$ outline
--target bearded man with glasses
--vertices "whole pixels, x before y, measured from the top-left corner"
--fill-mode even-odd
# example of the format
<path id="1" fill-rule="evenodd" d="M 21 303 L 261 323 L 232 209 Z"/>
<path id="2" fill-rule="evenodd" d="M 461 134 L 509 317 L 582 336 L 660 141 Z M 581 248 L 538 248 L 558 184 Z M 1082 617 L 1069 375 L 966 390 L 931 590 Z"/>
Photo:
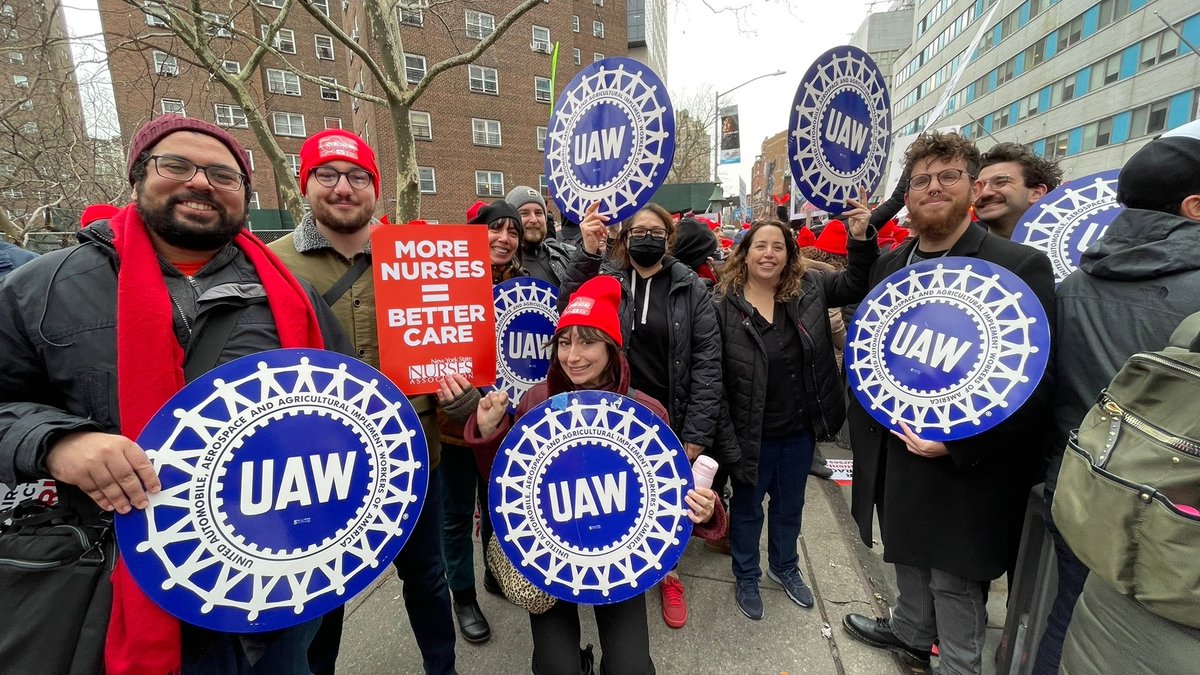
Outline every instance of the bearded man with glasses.
<path id="1" fill-rule="evenodd" d="M 987 620 L 986 605 L 989 583 L 1014 566 L 1026 502 L 1032 485 L 1040 481 L 1050 427 L 1048 405 L 1054 379 L 1052 366 L 1027 402 L 1007 420 L 980 435 L 946 443 L 923 440 L 910 431 L 901 437 L 881 425 L 851 395 L 848 416 L 854 462 L 852 510 L 865 546 L 872 547 L 873 513 L 878 510 L 884 560 L 895 564 L 898 596 L 891 620 L 850 614 L 843 619 L 844 629 L 857 640 L 896 652 L 911 663 L 927 665 L 934 640 L 939 644 L 941 674 L 980 673 Z M 906 198 L 914 239 L 879 258 L 871 269 L 870 287 L 914 262 L 950 255 L 977 258 L 1008 268 L 1030 286 L 1054 326 L 1054 282 L 1049 258 L 1032 248 L 1017 244 L 972 225 L 968 209 L 978 194 L 979 152 L 971 142 L 955 134 L 931 133 L 921 135 L 907 150 L 905 172 L 910 184 Z"/>

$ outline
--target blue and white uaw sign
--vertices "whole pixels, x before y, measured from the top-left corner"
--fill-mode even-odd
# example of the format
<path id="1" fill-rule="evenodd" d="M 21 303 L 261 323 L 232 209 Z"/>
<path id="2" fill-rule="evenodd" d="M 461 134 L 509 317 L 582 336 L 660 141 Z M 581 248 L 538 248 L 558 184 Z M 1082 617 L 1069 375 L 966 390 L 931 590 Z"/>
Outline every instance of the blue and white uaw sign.
<path id="1" fill-rule="evenodd" d="M 1062 185 L 1050 192 L 1026 211 L 1014 229 L 1012 240 L 1042 250 L 1051 260 L 1056 284 L 1060 283 L 1078 267 L 1082 253 L 1102 237 L 1111 223 L 1124 208 L 1117 201 L 1116 194 L 1119 169 L 1112 169 L 1083 177 Z"/>
<path id="2" fill-rule="evenodd" d="M 1051 335 L 1046 314 L 1036 295 L 1019 277 L 1002 267 L 974 258 L 948 257 L 917 263 L 895 272 L 875 287 L 861 303 L 853 318 L 846 350 L 850 387 L 864 408 L 880 423 L 899 432 L 901 421 L 926 441 L 950 441 L 970 437 L 992 428 L 1013 414 L 1033 394 L 1047 367 Z"/>
<path id="3" fill-rule="evenodd" d="M 502 443 L 492 467 L 489 506 L 496 537 L 507 557 L 531 583 L 558 598 L 580 604 L 608 604 L 623 601 L 646 591 L 663 578 L 681 557 L 692 530 L 684 497 L 693 486 L 692 473 L 682 444 L 663 420 L 632 399 L 606 392 L 580 391 L 554 396 L 519 419 Z"/>
<path id="4" fill-rule="evenodd" d="M 151 497 L 149 508 L 115 518 L 118 542 L 131 572 L 141 589 L 166 611 L 189 623 L 221 632 L 258 632 L 288 627 L 322 616 L 368 586 L 401 550 L 421 512 L 429 477 L 427 444 L 417 414 L 402 393 L 378 371 L 357 360 L 327 351 L 287 349 L 247 356 L 218 367 L 181 390 L 157 413 L 137 440 L 150 457 L 162 483 L 162 492 Z"/>
<path id="5" fill-rule="evenodd" d="M 883 175 L 891 141 L 890 99 L 883 75 L 867 53 L 854 46 L 840 46 L 825 52 L 812 64 L 798 87 L 789 118 L 788 152 L 793 177 L 798 188 L 817 209 L 837 213 L 848 210 L 847 199 L 857 198 L 859 188 L 864 186 L 869 194 L 875 190 Z"/>
<path id="6" fill-rule="evenodd" d="M 630 216 L 650 200 L 670 171 L 675 152 L 675 123 L 673 109 L 664 83 L 647 65 L 624 57 L 610 57 L 587 66 L 574 77 L 557 100 L 547 135 L 544 164 L 553 197 L 561 212 L 576 223 L 582 221 L 585 211 L 592 203 L 600 202 L 599 211 L 616 223 Z"/>
<path id="7" fill-rule="evenodd" d="M 558 320 L 557 304 L 558 290 L 553 284 L 531 277 L 519 277 L 502 282 L 493 288 L 497 335 L 497 377 L 496 388 L 509 394 L 509 413 L 514 412 L 521 398 L 534 385 L 545 380 L 549 369 L 551 340 Z"/>

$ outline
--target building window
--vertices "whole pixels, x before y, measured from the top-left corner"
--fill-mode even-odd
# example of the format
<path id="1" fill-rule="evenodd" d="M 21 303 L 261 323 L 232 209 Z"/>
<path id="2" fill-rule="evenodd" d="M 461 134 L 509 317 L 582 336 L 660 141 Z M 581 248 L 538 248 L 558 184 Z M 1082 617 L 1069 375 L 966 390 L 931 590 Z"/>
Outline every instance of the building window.
<path id="1" fill-rule="evenodd" d="M 431 194 L 436 193 L 436 176 L 434 167 L 418 167 L 418 172 L 419 192 L 423 194 Z"/>
<path id="2" fill-rule="evenodd" d="M 173 77 L 179 75 L 179 69 L 176 57 L 159 51 L 154 51 L 152 55 L 155 74 L 166 77 Z"/>
<path id="3" fill-rule="evenodd" d="M 400 8 L 400 22 L 404 25 L 416 27 L 423 27 L 424 22 L 423 11 L 421 8 Z"/>
<path id="4" fill-rule="evenodd" d="M 481 40 L 491 36 L 495 29 L 495 20 L 493 15 L 473 10 L 466 10 L 465 14 L 466 34 L 468 38 L 477 39 Z"/>
<path id="5" fill-rule="evenodd" d="M 296 53 L 295 35 L 294 30 L 280 28 L 271 41 L 272 46 L 281 53 L 294 54 Z M 261 37 L 265 41 L 269 31 L 269 26 L 261 25 Z"/>
<path id="6" fill-rule="evenodd" d="M 261 208 L 259 198 L 259 194 L 257 191 L 253 191 L 247 206 L 249 210 L 250 209 L 257 210 Z"/>
<path id="7" fill-rule="evenodd" d="M 548 103 L 552 102 L 552 84 L 550 78 L 540 77 L 534 77 L 535 91 L 535 100 L 539 102 Z"/>
<path id="8" fill-rule="evenodd" d="M 245 112 L 240 106 L 225 104 L 217 104 L 214 106 L 216 125 L 227 128 L 247 128 L 248 124 Z"/>
<path id="9" fill-rule="evenodd" d="M 503 173 L 496 171 L 476 171 L 475 175 L 477 195 L 482 196 L 503 197 L 505 193 L 504 188 Z"/>
<path id="10" fill-rule="evenodd" d="M 604 38 L 604 26 L 603 22 L 599 21 L 593 21 L 593 36 L 597 38 Z"/>
<path id="11" fill-rule="evenodd" d="M 324 129 L 342 129 L 342 121 L 340 117 L 324 117 Z"/>
<path id="12" fill-rule="evenodd" d="M 491 120 L 474 118 L 472 121 L 473 143 L 479 145 L 497 147 L 501 146 L 501 123 L 497 120 Z"/>
<path id="13" fill-rule="evenodd" d="M 221 67 L 225 72 L 236 75 L 241 73 L 242 66 L 239 61 L 231 60 L 222 60 Z"/>
<path id="14" fill-rule="evenodd" d="M 28 121 L 21 125 L 18 130 L 21 134 L 28 135 L 38 134 L 39 128 L 35 121 Z"/>
<path id="15" fill-rule="evenodd" d="M 328 18 L 330 15 L 330 10 L 328 0 L 309 0 L 311 5 L 317 9 L 322 14 Z"/>
<path id="16" fill-rule="evenodd" d="M 300 172 L 301 160 L 300 155 L 296 154 L 285 154 L 285 162 L 294 176 L 299 177 Z"/>
<path id="17" fill-rule="evenodd" d="M 469 79 L 469 89 L 474 92 L 493 94 L 498 94 L 498 71 L 494 68 L 473 65 L 469 65 L 468 69 Z"/>
<path id="18" fill-rule="evenodd" d="M 314 35 L 314 39 L 317 58 L 323 60 L 335 60 L 334 41 L 331 36 L 323 35 Z"/>
<path id="19" fill-rule="evenodd" d="M 409 119 L 410 129 L 414 139 L 421 140 L 432 140 L 431 114 L 427 112 L 409 111 Z"/>
<path id="20" fill-rule="evenodd" d="M 409 84 L 417 84 L 425 77 L 426 71 L 426 57 L 419 55 L 405 54 L 405 75 L 406 79 Z"/>
<path id="21" fill-rule="evenodd" d="M 575 34 L 580 32 L 580 19 L 578 15 L 572 15 L 572 30 Z"/>
<path id="22" fill-rule="evenodd" d="M 282 8 L 286 5 L 286 0 L 256 0 L 257 4 L 264 6 L 276 8 Z"/>
<path id="23" fill-rule="evenodd" d="M 604 5 L 604 0 L 593 0 L 593 4 L 596 6 L 603 7 Z"/>
<path id="24" fill-rule="evenodd" d="M 305 121 L 302 114 L 279 112 L 274 112 L 272 116 L 274 132 L 276 135 L 285 136 L 298 137 L 302 138 L 307 136 L 305 129 Z"/>
<path id="25" fill-rule="evenodd" d="M 169 27 L 168 22 L 146 11 L 145 16 L 146 25 L 154 27 Z M 157 10 L 165 15 L 166 11 L 161 2 L 148 2 L 143 3 L 144 10 Z"/>
<path id="26" fill-rule="evenodd" d="M 249 163 L 249 167 L 252 172 L 255 170 L 255 165 L 253 151 L 247 148 L 246 151 Z"/>
<path id="27" fill-rule="evenodd" d="M 233 34 L 233 23 L 229 16 L 204 11 L 203 15 L 207 24 L 205 29 L 208 36 L 213 37 L 228 38 L 232 38 Z"/>
<path id="28" fill-rule="evenodd" d="M 338 89 L 332 87 L 320 86 L 320 96 L 323 100 L 334 101 L 340 100 L 340 93 Z M 318 78 L 322 81 L 333 85 L 337 85 L 337 81 L 336 78 L 328 77 L 323 77 Z"/>
<path id="29" fill-rule="evenodd" d="M 594 53 L 593 56 L 593 62 L 597 62 L 603 60 L 605 57 L 605 55 L 601 53 Z"/>
<path id="30" fill-rule="evenodd" d="M 186 116 L 184 101 L 177 99 L 162 98 L 160 102 L 160 109 L 163 114 L 176 114 Z"/>
<path id="31" fill-rule="evenodd" d="M 547 196 L 549 193 L 549 183 L 546 174 L 539 174 L 539 187 L 540 191 L 543 196 Z"/>
<path id="32" fill-rule="evenodd" d="M 544 53 L 551 53 L 551 42 L 550 29 L 536 25 L 532 27 L 532 47 L 533 51 Z"/>
<path id="33" fill-rule="evenodd" d="M 34 107 L 32 100 L 28 99 L 23 99 L 19 104 L 19 109 L 22 111 L 32 111 Z"/>
<path id="34" fill-rule="evenodd" d="M 581 50 L 577 48 L 572 50 L 573 54 L 573 61 L 575 66 L 581 65 Z"/>
<path id="35" fill-rule="evenodd" d="M 268 90 L 270 93 L 287 95 L 292 96 L 301 96 L 300 78 L 294 73 L 277 69 L 267 69 L 267 74 Z"/>
<path id="36" fill-rule="evenodd" d="M 536 149 L 539 151 L 544 151 L 545 149 L 548 127 L 540 126 L 535 129 L 536 143 Z"/>
<path id="37" fill-rule="evenodd" d="M 23 53 L 18 51 L 14 51 L 9 53 L 9 57 L 10 63 L 15 64 L 23 64 L 25 60 Z"/>

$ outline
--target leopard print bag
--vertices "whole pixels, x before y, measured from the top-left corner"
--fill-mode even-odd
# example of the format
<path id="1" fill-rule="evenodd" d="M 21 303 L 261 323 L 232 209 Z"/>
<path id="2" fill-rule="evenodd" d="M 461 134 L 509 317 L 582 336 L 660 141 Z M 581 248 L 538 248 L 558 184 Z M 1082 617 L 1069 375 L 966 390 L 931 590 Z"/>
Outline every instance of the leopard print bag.
<path id="1" fill-rule="evenodd" d="M 497 580 L 506 598 L 515 605 L 524 609 L 532 614 L 543 614 L 555 604 L 556 599 L 535 586 L 522 576 L 503 552 L 496 537 L 492 536 L 489 540 L 486 552 L 487 563 Z"/>

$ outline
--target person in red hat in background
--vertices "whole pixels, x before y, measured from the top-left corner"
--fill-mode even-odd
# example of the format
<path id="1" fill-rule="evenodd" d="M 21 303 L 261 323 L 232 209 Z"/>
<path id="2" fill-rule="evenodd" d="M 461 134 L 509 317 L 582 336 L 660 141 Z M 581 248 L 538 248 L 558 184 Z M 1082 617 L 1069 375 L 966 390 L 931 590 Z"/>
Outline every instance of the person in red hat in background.
<path id="1" fill-rule="evenodd" d="M 564 309 L 551 342 L 550 368 L 546 381 L 536 385 L 522 398 L 514 415 L 507 414 L 508 394 L 496 390 L 479 399 L 475 414 L 469 419 L 463 436 L 474 451 L 481 471 L 489 470 L 503 439 L 523 415 L 555 395 L 576 390 L 602 390 L 634 398 L 669 424 L 668 414 L 664 405 L 639 389 L 632 389 L 630 367 L 622 348 L 624 342 L 619 309 L 622 303 L 622 284 L 613 276 L 599 275 L 581 284 Z M 558 599 L 546 613 L 529 615 L 533 640 L 532 671 L 536 673 L 619 673 L 623 675 L 650 675 L 656 672 L 650 653 L 645 593 L 620 603 L 594 606 L 602 653 L 600 668 L 594 669 L 591 646 L 581 651 L 578 605 Z M 720 536 L 727 524 L 724 510 L 712 489 L 696 488 L 687 493 L 688 516 L 695 524 L 693 536 L 708 538 Z"/>
<path id="2" fill-rule="evenodd" d="M 81 228 L 85 228 L 96 221 L 111 219 L 120 209 L 110 204 L 93 204 L 85 208 L 82 213 L 80 220 Z"/>
<path id="3" fill-rule="evenodd" d="M 0 483 L 13 484 L 53 478 L 57 483 L 61 517 L 80 526 L 79 533 L 112 527 L 112 514 L 147 508 L 162 486 L 146 453 L 134 442 L 159 408 L 209 365 L 196 359 L 219 341 L 213 364 L 277 348 L 326 348 L 349 354 L 351 348 L 332 313 L 310 285 L 295 278 L 245 226 L 252 174 L 246 150 L 224 129 L 194 118 L 165 114 L 142 126 L 132 137 L 127 167 L 132 203 L 77 233 L 82 245 L 49 253 L 17 269 L 0 289 Z M 178 621 L 143 594 L 120 559 L 108 585 L 106 578 L 89 608 L 67 603 L 52 608 L 54 622 L 76 625 L 77 636 L 65 639 L 62 630 L 50 638 L 38 616 L 6 618 L 4 644 L 20 645 L 16 653 L 0 650 L 5 672 L 104 672 L 114 675 L 150 673 L 309 673 L 307 650 L 320 618 L 277 632 L 240 634 L 212 631 Z M 236 319 L 227 335 L 215 335 L 205 317 L 232 310 Z M 4 596 L 5 607 L 56 605 L 56 599 Z M 112 612 L 103 611 L 105 588 L 111 590 Z"/>
<path id="4" fill-rule="evenodd" d="M 381 177 L 373 149 L 359 136 L 340 128 L 315 133 L 302 144 L 299 188 L 311 208 L 292 232 L 269 245 L 294 274 L 312 283 L 352 339 L 356 356 L 376 369 L 380 367 L 374 282 L 370 269 L 372 231 L 383 222 L 374 217 L 380 190 Z M 455 633 L 442 555 L 442 541 L 440 444 L 436 427 L 436 399 L 431 394 L 409 398 L 425 430 L 430 460 L 429 486 L 423 507 L 406 544 L 393 563 L 403 584 L 404 604 L 426 673 L 448 675 L 455 670 Z M 326 615 L 309 649 L 311 671 L 317 675 L 333 673 L 339 651 L 344 612 L 340 607 Z"/>

